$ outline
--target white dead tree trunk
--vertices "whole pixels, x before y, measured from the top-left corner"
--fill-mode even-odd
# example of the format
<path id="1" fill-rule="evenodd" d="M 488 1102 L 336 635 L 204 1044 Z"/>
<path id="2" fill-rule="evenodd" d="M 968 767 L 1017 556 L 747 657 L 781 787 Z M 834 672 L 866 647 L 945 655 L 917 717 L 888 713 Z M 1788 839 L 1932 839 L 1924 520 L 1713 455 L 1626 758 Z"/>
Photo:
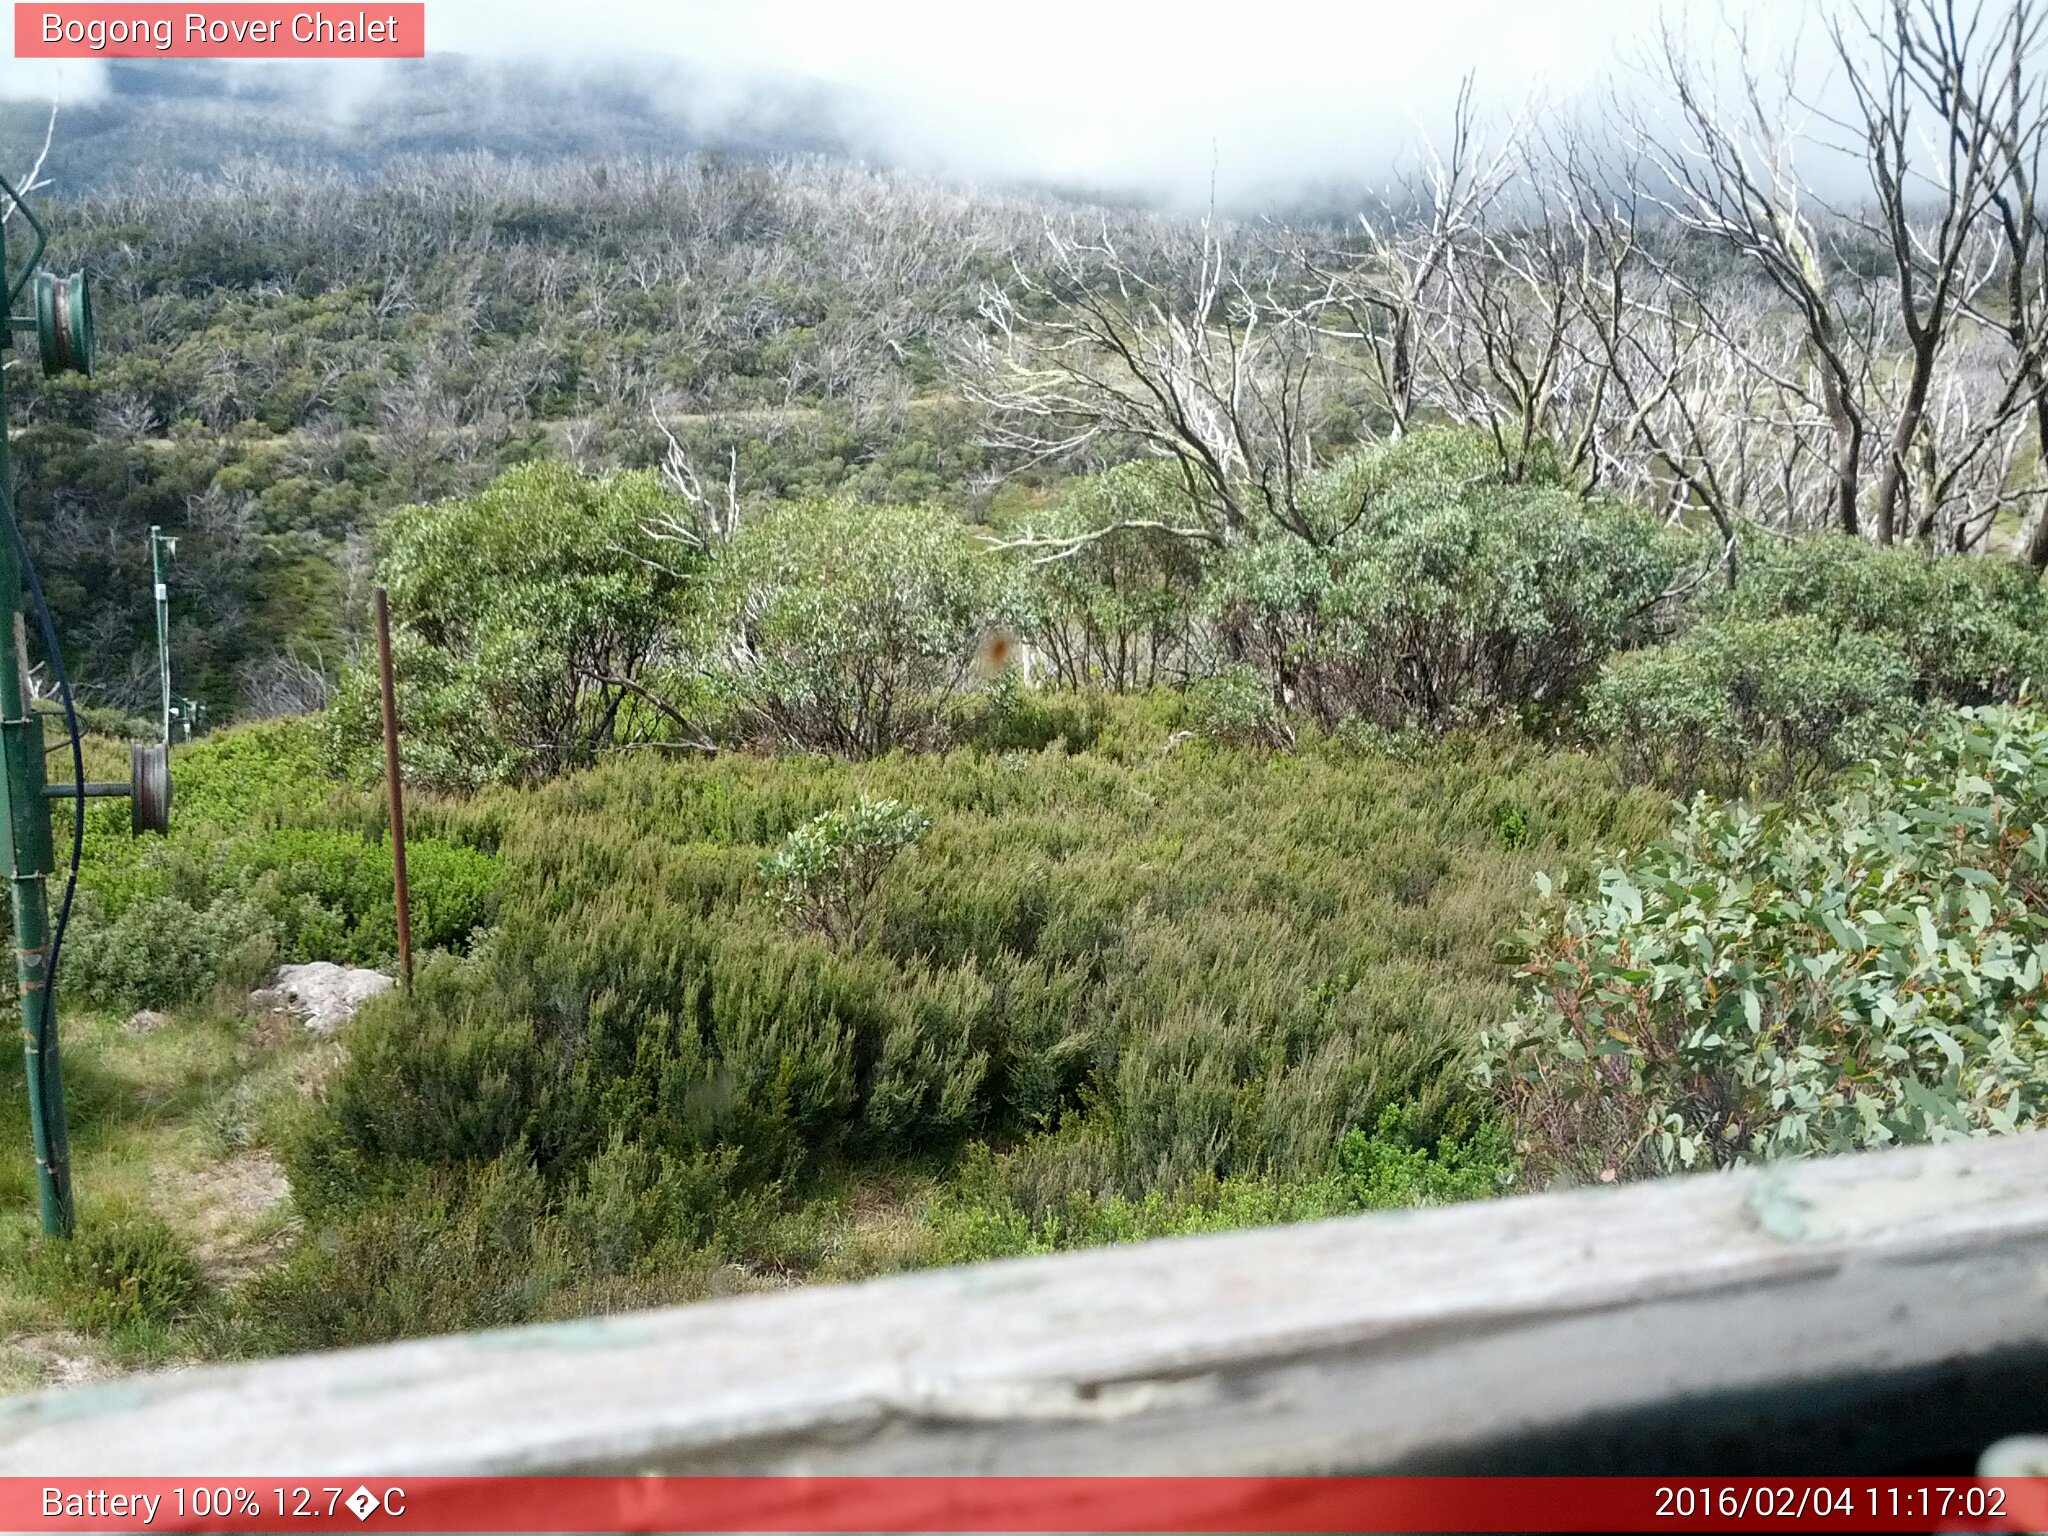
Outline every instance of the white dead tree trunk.
<path id="1" fill-rule="evenodd" d="M 2030 410 L 2048 433 L 2041 350 L 2040 237 L 2032 199 L 2042 117 L 2030 66 L 2039 31 L 2033 0 L 1886 0 L 1868 13 L 1839 12 L 1825 25 L 1831 76 L 1848 100 L 1842 111 L 1801 95 L 1793 80 L 1796 60 L 1768 79 L 1738 32 L 1733 89 L 1723 95 L 1667 29 L 1658 62 L 1682 129 L 1671 141 L 1635 119 L 1635 136 L 1654 178 L 1644 188 L 1680 226 L 1741 256 L 1770 288 L 1799 341 L 1799 367 L 1787 371 L 1738 337 L 1745 327 L 1715 323 L 1719 294 L 1693 286 L 1705 318 L 1768 380 L 1791 425 L 1819 416 L 1829 437 L 1825 522 L 1885 545 L 1946 527 L 1968 547 L 1980 542 L 1986 488 L 1972 479 L 2000 460 L 2014 419 Z M 1798 170 L 1801 143 L 1865 169 L 1868 196 L 1841 209 L 1826 205 Z M 1992 318 L 1983 299 L 2000 289 L 2013 358 L 2003 381 L 1951 361 Z M 1819 125 L 1815 136 L 1801 136 L 1801 119 Z M 2038 533 L 2042 559 L 2048 564 L 2048 532 Z M 1787 505 L 1786 525 L 1804 521 Z"/>
<path id="2" fill-rule="evenodd" d="M 1981 6 L 1967 18 L 1951 3 L 1920 3 L 1926 17 L 1914 16 L 1915 0 L 1892 0 L 1880 18 L 1850 26 L 1838 19 L 1830 26 L 1829 41 L 1857 111 L 1845 123 L 1847 147 L 1865 160 L 1874 193 L 1867 212 L 1851 215 L 1851 224 L 1886 253 L 1904 368 L 1895 371 L 1900 386 L 1891 407 L 1871 504 L 1870 534 L 1879 544 L 1894 542 L 1916 445 L 1932 446 L 1922 429 L 1946 348 L 1965 310 L 1995 273 L 1999 249 L 1984 237 L 1996 156 L 1991 121 L 1968 104 L 1994 101 L 2005 73 L 1998 50 L 1980 45 Z"/>
<path id="3" fill-rule="evenodd" d="M 1682 140 L 1668 143 L 1637 114 L 1633 137 L 1656 180 L 1649 192 L 1678 226 L 1722 245 L 1748 260 L 1787 307 L 1799 331 L 1809 383 L 1786 380 L 1801 395 L 1811 390 L 1824 412 L 1833 441 L 1828 492 L 1829 522 L 1848 533 L 1861 531 L 1861 485 L 1868 428 L 1861 385 L 1865 360 L 1854 309 L 1842 292 L 1842 270 L 1824 241 L 1823 209 L 1818 208 L 1795 163 L 1795 100 L 1789 84 L 1772 91 L 1753 60 L 1746 36 L 1736 35 L 1738 106 L 1725 103 L 1667 25 L 1657 62 L 1681 124 Z"/>
<path id="4" fill-rule="evenodd" d="M 728 476 L 716 492 L 707 491 L 687 451 L 664 421 L 657 406 L 650 415 L 667 443 L 660 469 L 662 479 L 681 501 L 684 511 L 648 525 L 645 531 L 657 542 L 680 544 L 695 551 L 715 550 L 731 542 L 738 532 L 741 513 L 737 481 L 737 450 L 728 450 Z"/>
<path id="5" fill-rule="evenodd" d="M 1253 248 L 1247 258 L 1232 259 L 1227 233 L 1212 217 L 1198 224 L 1189 243 L 1143 265 L 1125 255 L 1107 228 L 1082 241 L 1048 226 L 1046 275 L 1033 275 L 1018 263 L 1010 289 L 985 293 L 980 310 L 987 327 L 972 356 L 968 396 L 990 413 L 992 446 L 1035 462 L 1092 449 L 1157 456 L 1173 465 L 1184 493 L 1186 517 L 1172 523 L 1147 523 L 1219 547 L 1275 529 L 1318 543 L 1340 530 L 1322 526 L 1304 501 L 1304 484 L 1313 466 L 1321 381 L 1316 331 L 1291 293 L 1285 259 L 1274 250 Z"/>
<path id="6" fill-rule="evenodd" d="M 1420 408 L 1437 402 L 1439 378 L 1431 368 L 1453 344 L 1444 333 L 1454 322 L 1453 297 L 1462 264 L 1479 241 L 1492 207 L 1513 177 L 1522 128 L 1517 122 L 1491 147 L 1482 140 L 1477 126 L 1471 76 L 1461 82 L 1447 146 L 1442 151 L 1425 140 L 1420 173 L 1400 180 L 1375 210 L 1360 215 L 1356 244 L 1310 258 L 1309 269 L 1321 286 L 1304 313 L 1326 337 L 1355 344 L 1394 436 L 1405 434 Z"/>
<path id="7" fill-rule="evenodd" d="M 49 185 L 43 173 L 54 142 L 54 133 L 59 113 L 59 101 L 53 97 L 47 118 L 43 138 L 37 153 L 24 174 L 14 180 L 13 184 L 20 198 L 30 197 L 39 189 Z M 20 212 L 18 205 L 10 200 L 0 214 L 0 227 L 10 226 Z M 10 355 L 0 362 L 0 370 L 25 365 L 24 354 L 10 348 Z"/>

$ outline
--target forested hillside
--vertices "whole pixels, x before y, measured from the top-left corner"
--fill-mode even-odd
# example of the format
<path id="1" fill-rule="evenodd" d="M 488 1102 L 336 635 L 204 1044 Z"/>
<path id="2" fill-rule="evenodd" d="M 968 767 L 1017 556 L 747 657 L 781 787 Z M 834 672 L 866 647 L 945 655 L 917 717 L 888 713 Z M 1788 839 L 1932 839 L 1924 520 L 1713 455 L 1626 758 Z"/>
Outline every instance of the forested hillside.
<path id="1" fill-rule="evenodd" d="M 1081 1244 L 2010 1130 L 2048 1117 L 2048 724 L 2035 701 L 2048 670 L 2048 254 L 2032 195 L 2043 137 L 2031 29 L 1929 32 L 1899 0 L 1897 29 L 1835 30 L 1874 170 L 1860 202 L 1814 200 L 1763 88 L 1724 100 L 1670 43 L 1663 116 L 1489 125 L 1466 98 L 1454 140 L 1344 218 L 1293 221 L 1166 213 L 934 182 L 766 143 L 624 143 L 625 110 L 531 159 L 395 131 L 341 154 L 323 130 L 207 162 L 282 110 L 260 92 L 166 110 L 193 131 L 178 157 L 45 188 L 59 265 L 94 272 L 102 365 L 90 381 L 10 374 L 22 516 L 86 703 L 134 714 L 154 697 L 146 529 L 174 529 L 174 671 L 224 727 L 180 750 L 173 831 L 138 842 L 117 805 L 91 809 L 64 979 L 84 1236 L 68 1253 L 34 1243 L 27 1164 L 0 1166 L 13 1378 L 494 1324 Z M 282 962 L 393 963 L 379 709 L 363 614 L 373 584 L 389 591 L 410 786 L 418 982 L 320 1040 L 247 997 Z M 88 142 L 133 142 L 118 101 L 80 119 Z M 1902 102 L 1949 125 L 1944 154 L 1904 130 Z"/>
<path id="2" fill-rule="evenodd" d="M 891 179 L 841 162 L 724 160 L 531 165 L 475 156 L 388 162 L 369 175 L 252 162 L 208 174 L 159 174 L 65 205 L 53 261 L 92 270 L 100 302 L 103 365 L 95 378 L 17 384 L 22 516 L 34 533 L 86 698 L 133 706 L 150 688 L 146 527 L 186 531 L 175 583 L 179 674 L 217 717 L 263 711 L 308 670 L 333 678 L 345 658 L 367 535 L 391 507 L 475 489 L 505 465 L 552 456 L 593 468 L 659 463 L 665 425 L 711 462 L 741 449 L 749 491 L 762 496 L 848 490 L 872 499 L 959 496 L 986 467 L 954 394 L 942 386 L 941 352 L 1038 217 L 1029 207 Z"/>

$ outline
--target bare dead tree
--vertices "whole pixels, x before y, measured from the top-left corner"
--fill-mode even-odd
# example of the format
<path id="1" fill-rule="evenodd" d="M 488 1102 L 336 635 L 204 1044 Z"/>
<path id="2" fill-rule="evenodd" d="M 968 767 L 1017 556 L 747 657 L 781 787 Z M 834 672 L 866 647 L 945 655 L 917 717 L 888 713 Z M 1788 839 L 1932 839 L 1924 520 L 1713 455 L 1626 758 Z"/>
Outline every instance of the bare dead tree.
<path id="1" fill-rule="evenodd" d="M 1680 225 L 1740 254 L 1774 291 L 1801 339 L 1801 368 L 1791 372 L 1752 352 L 1746 359 L 1795 427 L 1817 412 L 1832 438 L 1826 494 L 1833 525 L 1883 543 L 1979 525 L 1988 490 L 1974 479 L 2003 457 L 2013 418 L 2043 398 L 2037 269 L 2040 241 L 2032 206 L 2032 168 L 2038 164 L 2040 103 L 2029 65 L 2040 31 L 2032 0 L 1887 0 L 1872 12 L 1836 12 L 1825 25 L 1831 66 L 1851 105 L 1840 113 L 1795 91 L 1790 60 L 1773 87 L 1737 32 L 1734 102 L 1719 96 L 1667 28 L 1658 62 L 1684 128 L 1683 142 L 1664 143 L 1637 119 L 1637 139 L 1657 176 L 1650 192 Z M 1869 199 L 1838 210 L 1825 204 L 1798 173 L 1794 155 L 1801 116 L 1823 125 L 1819 147 L 1850 155 L 1869 174 Z M 2013 364 L 2002 382 L 1950 367 L 1946 356 L 1992 319 L 1981 300 L 2002 282 Z M 1732 343 L 1739 327 L 1715 326 L 1717 295 L 1692 286 L 1704 320 Z M 2048 405 L 2035 412 L 2039 429 L 2048 429 Z"/>
<path id="2" fill-rule="evenodd" d="M 1986 549 L 1993 529 L 2008 515 L 2025 528 L 2048 492 L 2037 470 L 2022 463 L 2032 427 L 2028 411 L 2011 409 L 2010 377 L 2001 379 L 1995 360 L 1980 356 L 2003 341 L 1987 328 L 1968 338 L 1961 357 L 1950 357 L 1942 382 L 1923 417 L 1908 483 L 1914 541 L 1929 548 L 1961 554 Z"/>
<path id="3" fill-rule="evenodd" d="M 1326 336 L 1359 344 L 1395 436 L 1408 430 L 1418 405 L 1418 378 L 1439 331 L 1449 321 L 1450 291 L 1457 280 L 1460 256 L 1475 243 L 1493 205 L 1513 177 L 1521 124 L 1512 125 L 1499 143 L 1488 147 L 1478 132 L 1471 75 L 1461 81 L 1447 147 L 1441 151 L 1424 139 L 1421 171 L 1399 179 L 1376 209 L 1359 215 L 1359 242 L 1355 247 L 1311 254 L 1307 265 L 1322 286 L 1306 313 Z"/>
<path id="4" fill-rule="evenodd" d="M 1754 379 L 1733 379 L 1742 352 L 1710 344 L 1701 312 L 1684 285 L 1673 281 L 1646 245 L 1639 166 L 1604 167 L 1566 125 L 1558 125 L 1548 197 L 1572 224 L 1579 260 L 1567 276 L 1580 325 L 1595 351 L 1589 365 L 1602 372 L 1596 409 L 1591 413 L 1585 463 L 1590 485 L 1603 484 L 1677 518 L 1689 507 L 1703 508 L 1714 520 L 1732 560 L 1735 526 L 1749 504 L 1724 442 L 1725 402 L 1737 388 L 1754 398 Z"/>
<path id="5" fill-rule="evenodd" d="M 21 199 L 30 197 L 39 189 L 48 185 L 43 172 L 53 145 L 59 109 L 59 100 L 53 96 L 46 121 L 44 135 L 38 151 L 25 173 L 12 183 Z M 0 210 L 0 228 L 10 224 L 20 211 L 17 203 L 10 200 L 4 210 Z M 9 369 L 26 365 L 20 353 L 12 353 L 0 363 L 0 369 Z"/>
<path id="6" fill-rule="evenodd" d="M 43 173 L 53 146 L 60 105 L 59 99 L 53 96 L 47 117 L 41 145 L 26 172 L 14 181 L 15 189 L 23 199 L 29 197 L 50 184 Z M 11 203 L 0 213 L 0 226 L 11 222 L 19 211 L 18 206 Z"/>
<path id="7" fill-rule="evenodd" d="M 1594 271 L 1604 260 L 1620 260 L 1607 276 L 1620 279 L 1630 262 L 1626 245 L 1603 251 L 1542 150 L 1534 140 L 1524 144 L 1518 173 L 1524 211 L 1476 230 L 1471 247 L 1449 269 L 1443 291 L 1444 323 L 1432 329 L 1431 368 L 1423 397 L 1447 418 L 1483 428 L 1493 440 L 1503 471 L 1511 479 L 1521 479 L 1543 455 L 1591 491 L 1602 477 L 1601 427 L 1610 410 L 1616 363 L 1599 327 L 1600 283 Z"/>
<path id="8" fill-rule="evenodd" d="M 1972 305 L 1974 319 L 2006 340 L 2008 374 L 2000 404 L 2032 423 L 2036 483 L 2048 458 L 2048 237 L 2038 199 L 2048 135 L 2048 101 L 2035 68 L 2048 14 L 2035 0 L 2014 0 L 1996 9 L 1986 36 L 1983 10 L 1973 13 L 1966 30 L 1951 4 L 1924 0 L 1898 7 L 1899 48 L 1924 92 L 1953 110 L 1951 134 L 1967 144 L 1986 138 L 1991 165 L 1986 188 L 1994 236 L 2002 250 L 1997 311 Z M 2036 493 L 2033 512 L 2022 533 L 2018 552 L 2037 573 L 2048 568 L 2048 511 Z M 1995 411 L 1977 441 L 2005 441 L 2003 411 Z M 1974 70 L 1967 68 L 1968 45 L 1984 35 L 1983 62 Z"/>
<path id="9" fill-rule="evenodd" d="M 969 398 L 989 412 L 992 445 L 1034 462 L 1088 450 L 1135 451 L 1167 459 L 1178 473 L 1189 517 L 1171 531 L 1213 545 L 1231 544 L 1274 528 L 1316 544 L 1342 531 L 1319 521 L 1302 494 L 1315 460 L 1314 436 L 1322 378 L 1312 304 L 1292 291 L 1285 254 L 1236 232 L 1248 251 L 1233 258 L 1228 234 L 1211 216 L 1145 266 L 1128 257 L 1106 225 L 1084 240 L 1047 225 L 1043 273 L 1014 264 L 1012 286 L 984 293 L 980 310 L 987 329 L 970 354 Z"/>
<path id="10" fill-rule="evenodd" d="M 1851 215 L 1853 224 L 1880 243 L 1889 261 L 1905 362 L 1903 386 L 1893 411 L 1872 502 L 1872 535 L 1880 544 L 1893 542 L 1914 445 L 1935 442 L 1921 432 L 1942 351 L 1958 318 L 1996 271 L 1999 247 L 1983 237 L 1997 157 L 1992 116 L 1972 104 L 1993 105 L 2020 60 L 1983 45 L 1984 8 L 1961 13 L 1953 0 L 1892 0 L 1880 17 L 1850 25 L 1837 16 L 1829 25 L 1829 41 L 1857 110 L 1855 118 L 1843 124 L 1868 169 L 1873 195 L 1869 212 Z M 1924 108 L 1932 119 L 1921 136 L 1915 108 Z"/>
<path id="11" fill-rule="evenodd" d="M 738 531 L 740 520 L 736 449 L 728 452 L 728 474 L 719 496 L 707 492 L 688 452 L 664 422 L 658 408 L 652 412 L 653 420 L 667 443 L 660 469 L 662 479 L 681 501 L 685 510 L 675 517 L 665 517 L 644 529 L 655 542 L 677 543 L 698 551 L 716 549 L 730 542 Z"/>
<path id="12" fill-rule="evenodd" d="M 243 718 L 264 719 L 320 713 L 331 703 L 336 688 L 316 649 L 310 660 L 294 647 L 285 653 L 250 659 L 237 666 L 236 678 L 240 707 L 238 712 Z"/>
<path id="13" fill-rule="evenodd" d="M 1746 33 L 1734 33 L 1739 105 L 1725 104 L 1668 23 L 1661 30 L 1657 64 L 1682 124 L 1683 142 L 1669 144 L 1636 112 L 1632 124 L 1634 141 L 1659 178 L 1649 192 L 1679 226 L 1723 244 L 1749 261 L 1787 305 L 1799 328 L 1805 357 L 1833 438 L 1829 500 L 1834 525 L 1851 534 L 1861 530 L 1860 495 L 1868 426 L 1861 393 L 1857 321 L 1839 290 L 1840 268 L 1824 244 L 1816 202 L 1795 164 L 1795 100 L 1787 61 L 1784 86 L 1772 91 L 1753 57 Z"/>

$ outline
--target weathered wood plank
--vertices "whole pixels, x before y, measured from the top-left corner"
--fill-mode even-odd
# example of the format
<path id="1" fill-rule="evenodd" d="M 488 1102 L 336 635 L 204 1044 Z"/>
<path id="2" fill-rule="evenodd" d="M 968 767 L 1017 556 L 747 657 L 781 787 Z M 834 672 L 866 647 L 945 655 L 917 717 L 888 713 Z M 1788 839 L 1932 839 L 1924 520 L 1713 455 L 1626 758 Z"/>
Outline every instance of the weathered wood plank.
<path id="1" fill-rule="evenodd" d="M 15 1474 L 413 1474 L 496 1471 L 1159 1472 L 1321 1471 L 1495 1463 L 1502 1447 L 1577 1444 L 1569 1463 L 1671 1434 L 1672 1461 L 1730 1463 L 1711 1436 L 1745 1432 L 1787 1471 L 1847 1417 L 1877 1433 L 1839 1439 L 1843 1466 L 1926 1453 L 1946 1425 L 1963 1448 L 2018 1429 L 2048 1427 L 2048 1384 L 2048 1304 L 2048 1132 L 1681 1180 L 1161 1242 L 722 1301 L 665 1311 L 127 1380 L 0 1401 L 0 1472 Z"/>

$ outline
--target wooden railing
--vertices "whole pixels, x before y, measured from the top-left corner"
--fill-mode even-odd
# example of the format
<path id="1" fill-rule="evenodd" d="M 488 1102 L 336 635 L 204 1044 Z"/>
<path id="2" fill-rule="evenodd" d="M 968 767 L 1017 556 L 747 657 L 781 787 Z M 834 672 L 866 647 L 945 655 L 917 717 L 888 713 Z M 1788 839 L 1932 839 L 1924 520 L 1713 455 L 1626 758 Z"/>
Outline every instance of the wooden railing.
<path id="1" fill-rule="evenodd" d="M 1864 1471 L 1970 1465 L 1991 1440 L 2048 1426 L 2048 1132 L 1668 1181 L 1176 1240 L 710 1302 L 670 1310 L 142 1377 L 0 1401 L 0 1473 L 254 1475 L 613 1471 L 1107 1473 L 1380 1471 Z"/>

